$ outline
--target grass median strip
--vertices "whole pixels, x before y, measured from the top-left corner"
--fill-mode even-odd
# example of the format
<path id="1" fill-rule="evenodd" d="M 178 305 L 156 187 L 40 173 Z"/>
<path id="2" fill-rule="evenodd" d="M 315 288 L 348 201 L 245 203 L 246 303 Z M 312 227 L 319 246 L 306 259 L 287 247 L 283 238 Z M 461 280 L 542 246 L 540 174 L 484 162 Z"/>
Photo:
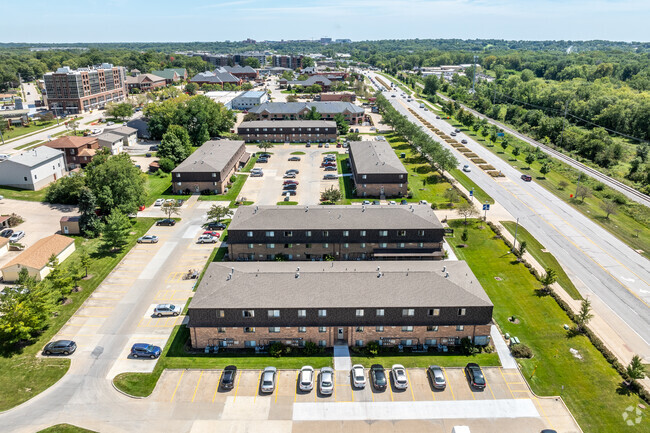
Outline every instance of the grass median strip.
<path id="1" fill-rule="evenodd" d="M 468 191 L 473 190 L 473 194 L 476 200 L 480 203 L 485 203 L 486 201 L 491 204 L 494 204 L 494 201 L 491 196 L 490 196 L 459 169 L 456 168 L 449 171 L 449 173 Z"/>
<path id="2" fill-rule="evenodd" d="M 75 426 L 76 425 L 64 424 L 59 424 L 49 427 L 38 432 L 39 433 L 95 433 L 95 431 L 90 430 Z"/>

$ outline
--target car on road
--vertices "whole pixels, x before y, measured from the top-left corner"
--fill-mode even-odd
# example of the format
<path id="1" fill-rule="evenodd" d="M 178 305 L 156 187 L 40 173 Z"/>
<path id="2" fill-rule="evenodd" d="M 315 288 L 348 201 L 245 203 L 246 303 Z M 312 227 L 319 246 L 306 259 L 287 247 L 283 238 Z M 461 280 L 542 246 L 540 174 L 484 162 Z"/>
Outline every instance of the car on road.
<path id="1" fill-rule="evenodd" d="M 164 315 L 178 316 L 182 311 L 182 307 L 172 304 L 158 304 L 154 309 L 154 315 L 158 317 L 162 317 Z"/>
<path id="2" fill-rule="evenodd" d="M 392 201 L 392 200 L 388 202 L 388 205 L 395 205 L 397 204 L 396 201 Z"/>
<path id="3" fill-rule="evenodd" d="M 407 205 L 408 203 L 408 201 L 404 199 L 403 198 L 400 202 L 400 205 Z"/>
<path id="4" fill-rule="evenodd" d="M 154 359 L 160 356 L 162 352 L 161 347 L 145 343 L 137 343 L 132 346 L 130 354 L 134 358 L 144 357 L 148 357 Z"/>
<path id="5" fill-rule="evenodd" d="M 70 340 L 59 340 L 48 343 L 44 348 L 42 352 L 46 355 L 60 354 L 64 355 L 68 355 L 74 353 L 77 347 L 75 342 Z"/>
<path id="6" fill-rule="evenodd" d="M 155 235 L 146 235 L 137 239 L 137 243 L 157 243 L 159 240 L 159 238 Z"/>
<path id="7" fill-rule="evenodd" d="M 14 231 L 9 238 L 9 241 L 12 242 L 16 242 L 23 238 L 25 236 L 25 232 L 23 231 Z"/>
<path id="8" fill-rule="evenodd" d="M 394 364 L 391 369 L 391 373 L 393 381 L 395 388 L 400 389 L 408 389 L 408 379 L 405 367 L 400 364 Z"/>
<path id="9" fill-rule="evenodd" d="M 172 219 L 169 218 L 167 219 L 158 220 L 156 223 L 156 226 L 174 226 L 176 223 L 176 221 Z"/>
<path id="10" fill-rule="evenodd" d="M 259 158 L 258 158 L 256 162 L 259 163 L 268 163 L 268 159 L 266 158 L 261 157 Z"/>
<path id="11" fill-rule="evenodd" d="M 4 231 L 3 229 L 1 233 L 0 231 L 0 236 L 6 238 L 10 238 L 12 235 L 14 231 L 11 229 L 5 229 Z"/>
<path id="12" fill-rule="evenodd" d="M 436 115 L 436 119 L 440 119 L 440 116 Z"/>
<path id="13" fill-rule="evenodd" d="M 338 179 L 338 175 L 330 173 L 328 173 L 324 175 L 323 179 L 326 180 L 334 180 Z"/>
<path id="14" fill-rule="evenodd" d="M 260 391 L 264 393 L 272 393 L 275 389 L 276 383 L 277 369 L 274 367 L 266 367 L 263 371 L 260 383 Z"/>
<path id="15" fill-rule="evenodd" d="M 522 176 L 521 174 L 521 179 L 525 181 L 526 182 L 531 182 L 532 180 L 532 176 L 524 174 Z"/>
<path id="16" fill-rule="evenodd" d="M 465 172 L 471 172 L 471 167 L 467 164 L 465 164 L 462 169 Z"/>
<path id="17" fill-rule="evenodd" d="M 197 239 L 197 243 L 201 244 L 206 243 L 214 243 L 218 242 L 218 238 L 210 235 L 202 235 Z"/>
<path id="18" fill-rule="evenodd" d="M 387 379 L 384 367 L 379 364 L 373 364 L 370 369 L 370 377 L 374 388 L 378 390 L 382 390 L 386 389 L 387 385 Z"/>
<path id="19" fill-rule="evenodd" d="M 352 381 L 354 387 L 359 388 L 365 388 L 366 382 L 365 374 L 365 370 L 363 366 L 358 364 L 352 366 L 351 373 Z"/>
<path id="20" fill-rule="evenodd" d="M 394 94 L 392 94 L 391 97 L 393 97 L 393 98 L 397 96 Z"/>
<path id="21" fill-rule="evenodd" d="M 220 234 L 216 231 L 211 230 L 207 230 L 203 232 L 203 235 L 209 235 L 213 237 L 219 238 L 220 236 Z"/>
<path id="22" fill-rule="evenodd" d="M 451 132 L 450 135 L 451 136 L 453 137 L 457 135 L 456 134 L 455 132 Z"/>
<path id="23" fill-rule="evenodd" d="M 288 161 L 301 161 L 301 158 L 297 156 L 293 156 L 289 158 Z"/>
<path id="24" fill-rule="evenodd" d="M 210 222 L 204 227 L 209 230 L 224 230 L 226 229 L 226 225 L 224 223 L 218 222 Z"/>
<path id="25" fill-rule="evenodd" d="M 283 178 L 288 179 L 292 179 L 296 178 L 296 174 L 294 173 L 285 173 L 283 176 Z"/>
<path id="26" fill-rule="evenodd" d="M 481 369 L 479 365 L 475 363 L 468 363 L 465 368 L 465 373 L 469 381 L 471 386 L 478 389 L 484 389 L 486 386 L 486 382 Z"/>
<path id="27" fill-rule="evenodd" d="M 313 389 L 314 381 L 314 368 L 310 366 L 305 366 L 301 368 L 299 375 L 299 389 L 302 391 L 309 391 Z"/>
<path id="28" fill-rule="evenodd" d="M 297 169 L 290 169 L 285 172 L 285 174 L 291 173 L 298 174 L 299 174 L 299 170 Z"/>
<path id="29" fill-rule="evenodd" d="M 324 395 L 332 395 L 334 388 L 334 372 L 332 368 L 328 367 L 321 368 L 319 379 L 320 379 L 319 388 L 320 393 Z"/>
<path id="30" fill-rule="evenodd" d="M 324 169 L 324 171 L 337 171 L 337 167 L 335 166 L 325 166 Z"/>
<path id="31" fill-rule="evenodd" d="M 462 139 L 461 142 L 462 144 L 466 144 L 469 142 L 465 139 Z"/>
<path id="32" fill-rule="evenodd" d="M 284 182 L 283 180 L 283 185 L 299 185 L 299 182 L 295 180 L 285 180 Z"/>
<path id="33" fill-rule="evenodd" d="M 157 199 L 154 203 L 154 206 L 162 206 L 163 203 L 164 205 L 165 200 L 161 198 Z"/>
<path id="34" fill-rule="evenodd" d="M 237 373 L 237 366 L 230 365 L 225 367 L 222 373 L 220 385 L 222 389 L 233 389 Z"/>
<path id="35" fill-rule="evenodd" d="M 431 382 L 432 388 L 444 390 L 446 387 L 446 379 L 443 371 L 441 367 L 436 365 L 432 365 L 427 368 L 427 374 Z"/>
<path id="36" fill-rule="evenodd" d="M 380 205 L 380 201 L 378 200 L 373 200 L 372 203 L 372 205 Z"/>
<path id="37" fill-rule="evenodd" d="M 290 196 L 294 196 L 298 193 L 297 192 L 296 190 L 283 190 L 281 194 L 282 196 L 286 196 L 288 194 Z"/>

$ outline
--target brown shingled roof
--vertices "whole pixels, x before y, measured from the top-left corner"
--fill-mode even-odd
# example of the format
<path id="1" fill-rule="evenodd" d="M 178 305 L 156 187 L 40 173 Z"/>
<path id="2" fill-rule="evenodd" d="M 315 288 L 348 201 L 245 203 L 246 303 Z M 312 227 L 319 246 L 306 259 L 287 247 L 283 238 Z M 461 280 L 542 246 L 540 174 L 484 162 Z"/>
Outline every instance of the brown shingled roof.
<path id="1" fill-rule="evenodd" d="M 75 242 L 73 238 L 55 234 L 48 237 L 43 238 L 38 241 L 4 266 L 2 269 L 18 264 L 36 269 L 43 269 L 47 264 L 52 254 L 58 255 L 67 248 L 71 244 Z"/>
<path id="2" fill-rule="evenodd" d="M 64 136 L 51 141 L 44 144 L 46 146 L 57 149 L 68 148 L 78 148 L 97 141 L 96 137 L 65 136 Z"/>

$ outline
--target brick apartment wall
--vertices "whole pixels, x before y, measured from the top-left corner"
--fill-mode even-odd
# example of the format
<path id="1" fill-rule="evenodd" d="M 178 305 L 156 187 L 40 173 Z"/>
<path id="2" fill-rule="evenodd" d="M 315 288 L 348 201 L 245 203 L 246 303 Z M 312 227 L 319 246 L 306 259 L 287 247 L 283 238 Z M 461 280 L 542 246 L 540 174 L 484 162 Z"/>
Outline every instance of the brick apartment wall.
<path id="1" fill-rule="evenodd" d="M 356 190 L 356 195 L 359 197 L 380 197 L 383 187 L 383 194 L 387 197 L 405 197 L 408 193 L 408 184 L 405 182 L 402 183 L 370 184 L 357 183 L 355 186 Z"/>

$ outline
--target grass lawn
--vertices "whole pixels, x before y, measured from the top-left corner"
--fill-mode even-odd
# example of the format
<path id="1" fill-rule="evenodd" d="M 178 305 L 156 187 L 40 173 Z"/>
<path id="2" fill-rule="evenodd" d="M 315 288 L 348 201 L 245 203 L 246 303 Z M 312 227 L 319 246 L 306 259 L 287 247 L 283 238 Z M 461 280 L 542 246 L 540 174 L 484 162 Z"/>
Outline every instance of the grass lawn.
<path id="1" fill-rule="evenodd" d="M 536 290 L 541 286 L 522 263 L 514 261 L 503 241 L 494 238 L 494 233 L 487 226 L 481 230 L 476 220 L 472 220 L 468 226 L 469 238 L 464 249 L 457 247 L 463 223 L 459 220 L 449 221 L 458 238 L 451 237 L 447 238 L 459 259 L 466 260 L 494 304 L 493 317 L 503 332 L 517 337 L 533 350 L 534 358 L 518 360 L 523 373 L 535 393 L 542 396 L 561 395 L 569 408 L 585 432 L 606 432 L 623 431 L 636 432 L 647 431 L 647 425 L 626 426 L 621 416 L 628 406 L 635 406 L 643 401 L 634 395 L 628 396 L 619 392 L 622 379 L 585 336 L 569 336 L 563 325 L 572 323 L 552 297 L 537 297 Z M 577 359 L 569 352 L 570 347 L 577 350 L 583 359 Z M 518 324 L 511 323 L 508 318 L 513 315 L 519 320 Z"/>
<path id="2" fill-rule="evenodd" d="M 35 356 L 42 348 L 49 341 L 77 310 L 86 299 L 136 243 L 136 239 L 144 234 L 156 220 L 152 218 L 131 219 L 133 235 L 130 235 L 128 243 L 120 253 L 112 253 L 104 252 L 99 248 L 101 243 L 100 239 L 91 239 L 87 240 L 81 237 L 75 237 L 75 243 L 77 250 L 62 264 L 65 266 L 75 262 L 80 254 L 79 250 L 81 246 L 85 247 L 92 259 L 92 263 L 89 268 L 89 274 L 90 278 L 80 281 L 81 291 L 71 294 L 69 304 L 60 306 L 57 311 L 58 315 L 50 320 L 49 327 L 30 345 L 23 348 L 20 352 L 2 353 L 0 359 L 0 411 L 5 411 L 26 401 L 53 385 L 57 381 L 67 372 L 70 363 L 70 359 L 56 358 L 36 358 Z"/>
<path id="3" fill-rule="evenodd" d="M 425 368 L 431 365 L 439 365 L 443 367 L 463 367 L 470 362 L 475 362 L 482 366 L 501 366 L 497 352 L 492 353 L 482 353 L 471 356 L 467 356 L 455 354 L 430 354 L 408 353 L 380 355 L 373 357 L 369 357 L 354 355 L 352 357 L 352 364 L 360 364 L 365 367 L 369 367 L 373 364 L 380 364 L 389 369 L 394 364 L 401 364 L 407 368 Z"/>
<path id="4" fill-rule="evenodd" d="M 36 126 L 35 122 L 31 122 L 28 126 L 14 126 L 11 130 L 3 131 L 2 133 L 5 141 L 11 140 L 22 136 L 28 134 L 32 133 L 51 127 L 56 126 L 57 124 L 56 119 L 48 122 L 37 122 L 38 124 Z M 62 119 L 59 123 L 63 124 Z"/>
<path id="5" fill-rule="evenodd" d="M 351 173 L 351 169 L 349 166 L 349 154 L 337 154 L 337 169 L 339 176 L 339 190 L 341 191 L 342 197 L 338 204 L 348 205 L 354 202 L 362 202 L 369 198 L 357 198 L 354 194 L 354 183 L 351 176 L 343 176 L 341 175 Z"/>
<path id="6" fill-rule="evenodd" d="M 41 202 L 44 201 L 45 196 L 47 192 L 47 187 L 42 189 L 38 191 L 34 191 L 21 189 L 5 186 L 0 186 L 0 195 L 6 198 L 10 199 Z"/>
<path id="7" fill-rule="evenodd" d="M 68 424 L 58 424 L 53 426 L 49 427 L 38 432 L 39 433 L 97 433 L 93 431 L 72 425 Z"/>
<path id="8" fill-rule="evenodd" d="M 237 199 L 242 188 L 244 184 L 248 177 L 248 175 L 242 174 L 236 174 L 236 181 L 230 185 L 228 192 L 224 194 L 214 195 L 201 195 L 198 200 L 205 201 L 226 201 L 228 200 L 233 201 Z M 248 173 L 252 169 L 256 162 L 258 157 L 257 155 L 252 156 L 246 165 L 241 171 L 243 173 Z"/>
<path id="9" fill-rule="evenodd" d="M 167 194 L 165 193 L 171 193 L 171 174 L 166 174 L 163 178 L 156 174 L 146 174 L 146 180 L 145 187 L 147 194 L 147 200 L 146 205 L 151 206 L 157 198 L 159 198 L 164 195 L 164 198 L 184 198 L 187 196 Z"/>
<path id="10" fill-rule="evenodd" d="M 455 168 L 448 172 L 464 187 L 468 190 L 473 190 L 474 198 L 480 203 L 485 203 L 486 201 L 491 204 L 494 204 L 494 200 L 490 196 L 468 177 L 465 174 L 462 170 Z"/>
<path id="11" fill-rule="evenodd" d="M 235 365 L 240 369 L 262 369 L 268 366 L 274 366 L 281 369 L 298 369 L 305 365 L 312 365 L 315 369 L 333 365 L 333 358 L 331 353 L 313 356 L 288 356 L 277 358 L 266 355 L 244 354 L 240 355 L 230 354 L 189 354 L 185 352 L 184 347 L 189 338 L 189 329 L 182 325 L 175 328 L 158 361 L 152 373 L 122 373 L 114 378 L 114 383 L 117 388 L 133 396 L 147 396 L 151 394 L 163 370 L 167 368 L 174 369 L 221 369 L 228 365 Z"/>
<path id="12" fill-rule="evenodd" d="M 30 147 L 30 146 L 34 145 L 43 141 L 44 140 L 35 140 L 30 142 L 14 148 L 15 150 L 19 150 Z"/>
<path id="13" fill-rule="evenodd" d="M 292 152 L 289 154 L 294 155 L 305 155 L 305 152 L 301 151 L 294 151 L 296 152 Z"/>
<path id="14" fill-rule="evenodd" d="M 544 269 L 551 268 L 555 270 L 557 274 L 557 281 L 572 298 L 578 300 L 582 299 L 582 297 L 561 266 L 550 252 L 544 252 L 545 247 L 524 228 L 520 225 L 517 230 L 517 238 L 519 243 L 523 241 L 527 243 L 527 250 Z M 501 221 L 501 223 L 514 237 L 516 223 L 511 221 Z"/>
<path id="15" fill-rule="evenodd" d="M 277 202 L 276 205 L 288 205 L 286 206 L 297 205 L 298 203 L 299 202 L 291 201 L 279 201 L 281 202 Z"/>

